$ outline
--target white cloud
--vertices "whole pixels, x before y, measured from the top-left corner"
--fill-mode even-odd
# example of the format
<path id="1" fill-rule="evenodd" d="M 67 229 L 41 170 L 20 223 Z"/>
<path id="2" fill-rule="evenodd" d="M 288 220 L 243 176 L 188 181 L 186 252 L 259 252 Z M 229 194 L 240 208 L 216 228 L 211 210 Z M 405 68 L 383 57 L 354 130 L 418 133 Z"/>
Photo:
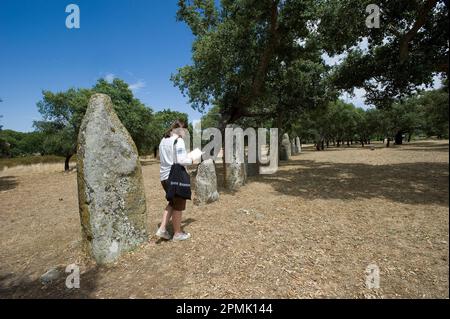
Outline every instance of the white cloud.
<path id="1" fill-rule="evenodd" d="M 108 83 L 112 83 L 115 77 L 115 75 L 111 73 L 107 74 L 104 78 Z"/>
<path id="2" fill-rule="evenodd" d="M 340 96 L 345 102 L 349 103 L 353 103 L 356 107 L 360 107 L 364 109 L 368 109 L 370 107 L 366 104 L 366 100 L 365 97 L 366 91 L 362 88 L 355 88 L 353 92 L 353 95 L 348 93 L 344 93 Z"/>
<path id="3" fill-rule="evenodd" d="M 135 83 L 133 83 L 129 85 L 129 89 L 135 93 L 137 92 L 141 89 L 146 87 L 146 83 L 144 81 L 140 80 L 139 80 Z"/>

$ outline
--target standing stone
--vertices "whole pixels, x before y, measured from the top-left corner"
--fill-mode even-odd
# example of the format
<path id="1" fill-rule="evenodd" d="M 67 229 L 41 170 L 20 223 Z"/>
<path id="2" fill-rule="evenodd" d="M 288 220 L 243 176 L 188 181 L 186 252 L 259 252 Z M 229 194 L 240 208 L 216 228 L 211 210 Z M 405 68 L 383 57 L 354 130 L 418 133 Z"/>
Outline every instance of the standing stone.
<path id="1" fill-rule="evenodd" d="M 245 185 L 247 176 L 246 172 L 245 163 L 239 163 L 236 161 L 231 162 L 233 163 L 227 163 L 226 166 L 226 173 L 225 177 L 226 183 L 226 188 L 229 190 L 234 191 L 238 190 L 241 186 Z"/>
<path id="2" fill-rule="evenodd" d="M 296 147 L 298 155 L 300 152 L 301 154 L 302 149 L 301 151 L 301 142 L 299 137 L 297 136 L 295 139 Z"/>
<path id="3" fill-rule="evenodd" d="M 284 134 L 283 135 L 280 150 L 280 160 L 286 161 L 289 160 L 289 159 L 291 155 L 291 144 L 289 139 L 289 135 L 286 133 Z"/>
<path id="4" fill-rule="evenodd" d="M 210 203 L 219 200 L 219 194 L 217 190 L 217 180 L 215 166 L 213 159 L 208 159 L 199 164 L 195 175 L 194 194 L 194 204 L 199 205 Z"/>
<path id="5" fill-rule="evenodd" d="M 285 161 L 289 160 L 289 158 L 288 151 L 286 146 L 282 144 L 279 150 L 279 160 L 281 161 Z"/>
<path id="6" fill-rule="evenodd" d="M 58 268 L 56 267 L 52 267 L 46 272 L 42 275 L 41 275 L 40 279 L 42 284 L 48 284 L 53 282 L 59 279 L 61 275 L 61 274 Z"/>
<path id="7" fill-rule="evenodd" d="M 293 155 L 297 154 L 295 142 L 295 139 L 292 139 L 291 144 L 291 154 Z"/>
<path id="8" fill-rule="evenodd" d="M 225 186 L 228 190 L 233 191 L 238 190 L 241 186 L 245 185 L 247 178 L 246 166 L 245 161 L 245 153 L 244 156 L 244 162 L 240 162 L 238 157 L 235 152 L 237 147 L 235 138 L 233 138 L 233 153 L 231 163 L 225 163 Z M 227 125 L 227 128 L 236 128 L 236 125 L 230 124 L 232 125 Z"/>
<path id="9" fill-rule="evenodd" d="M 85 115 L 81 125 L 78 138 L 77 167 L 79 206 L 82 231 L 82 240 L 84 249 L 100 264 L 114 262 L 123 252 L 131 250 L 147 240 L 146 219 L 147 212 L 142 174 L 137 149 L 130 135 L 117 116 L 113 109 L 111 99 L 106 94 L 94 94 L 91 98 Z"/>
<path id="10" fill-rule="evenodd" d="M 285 134 L 287 136 L 284 136 L 284 137 L 286 141 L 287 142 L 285 142 L 288 147 L 288 155 L 289 157 L 292 156 L 292 150 L 289 136 L 286 132 Z"/>

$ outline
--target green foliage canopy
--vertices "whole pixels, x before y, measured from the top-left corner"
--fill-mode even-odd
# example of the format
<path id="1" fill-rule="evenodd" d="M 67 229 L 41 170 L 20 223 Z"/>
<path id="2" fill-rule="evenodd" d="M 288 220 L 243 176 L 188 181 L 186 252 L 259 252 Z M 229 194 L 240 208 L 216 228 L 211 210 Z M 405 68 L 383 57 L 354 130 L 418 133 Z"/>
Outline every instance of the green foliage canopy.
<path id="1" fill-rule="evenodd" d="M 367 5 L 374 2 L 369 0 L 319 0 L 319 16 L 318 32 L 321 44 L 330 55 L 337 54 L 346 54 L 345 60 L 333 72 L 332 81 L 336 88 L 351 91 L 355 88 L 364 88 L 367 93 L 366 97 L 368 102 L 378 107 L 389 107 L 396 100 L 404 98 L 416 92 L 421 85 L 432 85 L 434 76 L 439 74 L 448 79 L 448 60 L 449 54 L 448 41 L 449 37 L 448 0 L 382 0 L 375 2 L 380 8 L 380 28 L 367 28 L 364 17 L 368 15 L 365 11 Z M 366 39 L 367 47 L 359 45 Z"/>
<path id="2" fill-rule="evenodd" d="M 90 96 L 94 93 L 101 93 L 108 94 L 111 98 L 116 112 L 119 118 L 130 133 L 137 146 L 140 153 L 147 153 L 151 148 L 150 142 L 152 135 L 151 133 L 153 116 L 152 110 L 144 105 L 137 99 L 133 95 L 127 84 L 123 81 L 119 79 L 115 79 L 110 83 L 101 78 L 92 89 L 70 89 L 64 92 L 55 93 L 48 91 L 43 91 L 43 99 L 37 103 L 38 109 L 43 116 L 43 120 L 34 122 L 35 129 L 44 136 L 43 144 L 44 152 L 48 154 L 60 155 L 66 157 L 66 169 L 68 169 L 68 162 L 71 156 L 75 154 L 76 150 L 77 138 L 80 126 L 88 104 Z"/>

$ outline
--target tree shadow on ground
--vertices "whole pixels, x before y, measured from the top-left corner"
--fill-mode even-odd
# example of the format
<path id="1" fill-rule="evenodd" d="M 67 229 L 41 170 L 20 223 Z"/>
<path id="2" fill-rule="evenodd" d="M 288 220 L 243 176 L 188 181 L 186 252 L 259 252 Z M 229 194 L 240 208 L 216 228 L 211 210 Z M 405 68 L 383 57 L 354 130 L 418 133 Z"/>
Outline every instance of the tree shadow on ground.
<path id="1" fill-rule="evenodd" d="M 0 274 L 0 298 L 7 299 L 14 299 L 18 298 L 23 299 L 37 298 L 42 299 L 69 299 L 74 298 L 79 299 L 96 298 L 91 294 L 97 289 L 97 282 L 99 274 L 103 271 L 102 267 L 98 266 L 80 274 L 80 288 L 76 288 L 70 289 L 66 287 L 66 279 L 69 273 L 65 273 L 64 268 L 58 268 L 60 272 L 60 278 L 48 284 L 44 285 L 39 278 L 33 280 L 28 275 L 16 276 L 13 274 Z"/>
<path id="2" fill-rule="evenodd" d="M 268 183 L 277 191 L 282 194 L 301 197 L 309 200 L 318 198 L 325 199 L 357 200 L 359 198 L 382 198 L 406 204 L 433 204 L 448 206 L 448 185 L 449 167 L 447 163 L 408 163 L 384 165 L 350 164 L 323 162 L 318 162 L 307 160 L 291 160 L 280 164 L 280 170 L 272 175 L 261 175 L 253 177 L 250 181 L 258 181 Z M 283 170 L 283 166 L 298 166 L 298 168 Z"/>
<path id="3" fill-rule="evenodd" d="M 437 143 L 437 141 L 426 141 L 414 142 L 402 144 L 402 146 L 420 147 L 435 148 L 446 147 L 447 149 L 449 148 L 448 139 L 447 141 L 441 140 L 441 143 Z"/>
<path id="4" fill-rule="evenodd" d="M 0 176 L 0 191 L 4 191 L 13 189 L 18 185 L 17 178 L 14 176 Z"/>
<path id="5" fill-rule="evenodd" d="M 149 166 L 158 164 L 158 165 L 160 164 L 159 161 L 149 160 L 140 160 L 141 167 L 142 166 Z"/>
<path id="6" fill-rule="evenodd" d="M 398 150 L 406 150 L 423 151 L 444 152 L 449 152 L 449 145 L 447 144 L 438 144 L 431 142 L 422 142 L 418 143 L 398 145 L 393 149 Z"/>
<path id="7" fill-rule="evenodd" d="M 320 152 L 339 151 L 348 150 L 350 149 L 354 151 L 357 150 L 366 151 L 372 147 L 377 148 L 383 148 L 383 145 L 370 144 L 363 147 L 361 145 L 353 144 L 354 145 L 346 146 L 348 145 L 340 146 L 336 146 L 330 145 L 329 147 L 325 147 L 325 149 Z M 314 149 L 310 148 L 308 149 L 304 149 L 303 148 L 302 153 L 307 152 L 318 152 Z"/>

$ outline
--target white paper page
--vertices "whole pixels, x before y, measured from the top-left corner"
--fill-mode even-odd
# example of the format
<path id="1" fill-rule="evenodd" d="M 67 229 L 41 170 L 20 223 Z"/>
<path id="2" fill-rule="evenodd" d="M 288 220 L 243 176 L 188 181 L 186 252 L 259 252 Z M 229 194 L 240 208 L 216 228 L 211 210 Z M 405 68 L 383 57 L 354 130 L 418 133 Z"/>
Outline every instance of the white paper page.
<path id="1" fill-rule="evenodd" d="M 193 161 L 199 161 L 204 152 L 203 152 L 198 148 L 195 149 L 189 153 L 190 157 Z"/>

